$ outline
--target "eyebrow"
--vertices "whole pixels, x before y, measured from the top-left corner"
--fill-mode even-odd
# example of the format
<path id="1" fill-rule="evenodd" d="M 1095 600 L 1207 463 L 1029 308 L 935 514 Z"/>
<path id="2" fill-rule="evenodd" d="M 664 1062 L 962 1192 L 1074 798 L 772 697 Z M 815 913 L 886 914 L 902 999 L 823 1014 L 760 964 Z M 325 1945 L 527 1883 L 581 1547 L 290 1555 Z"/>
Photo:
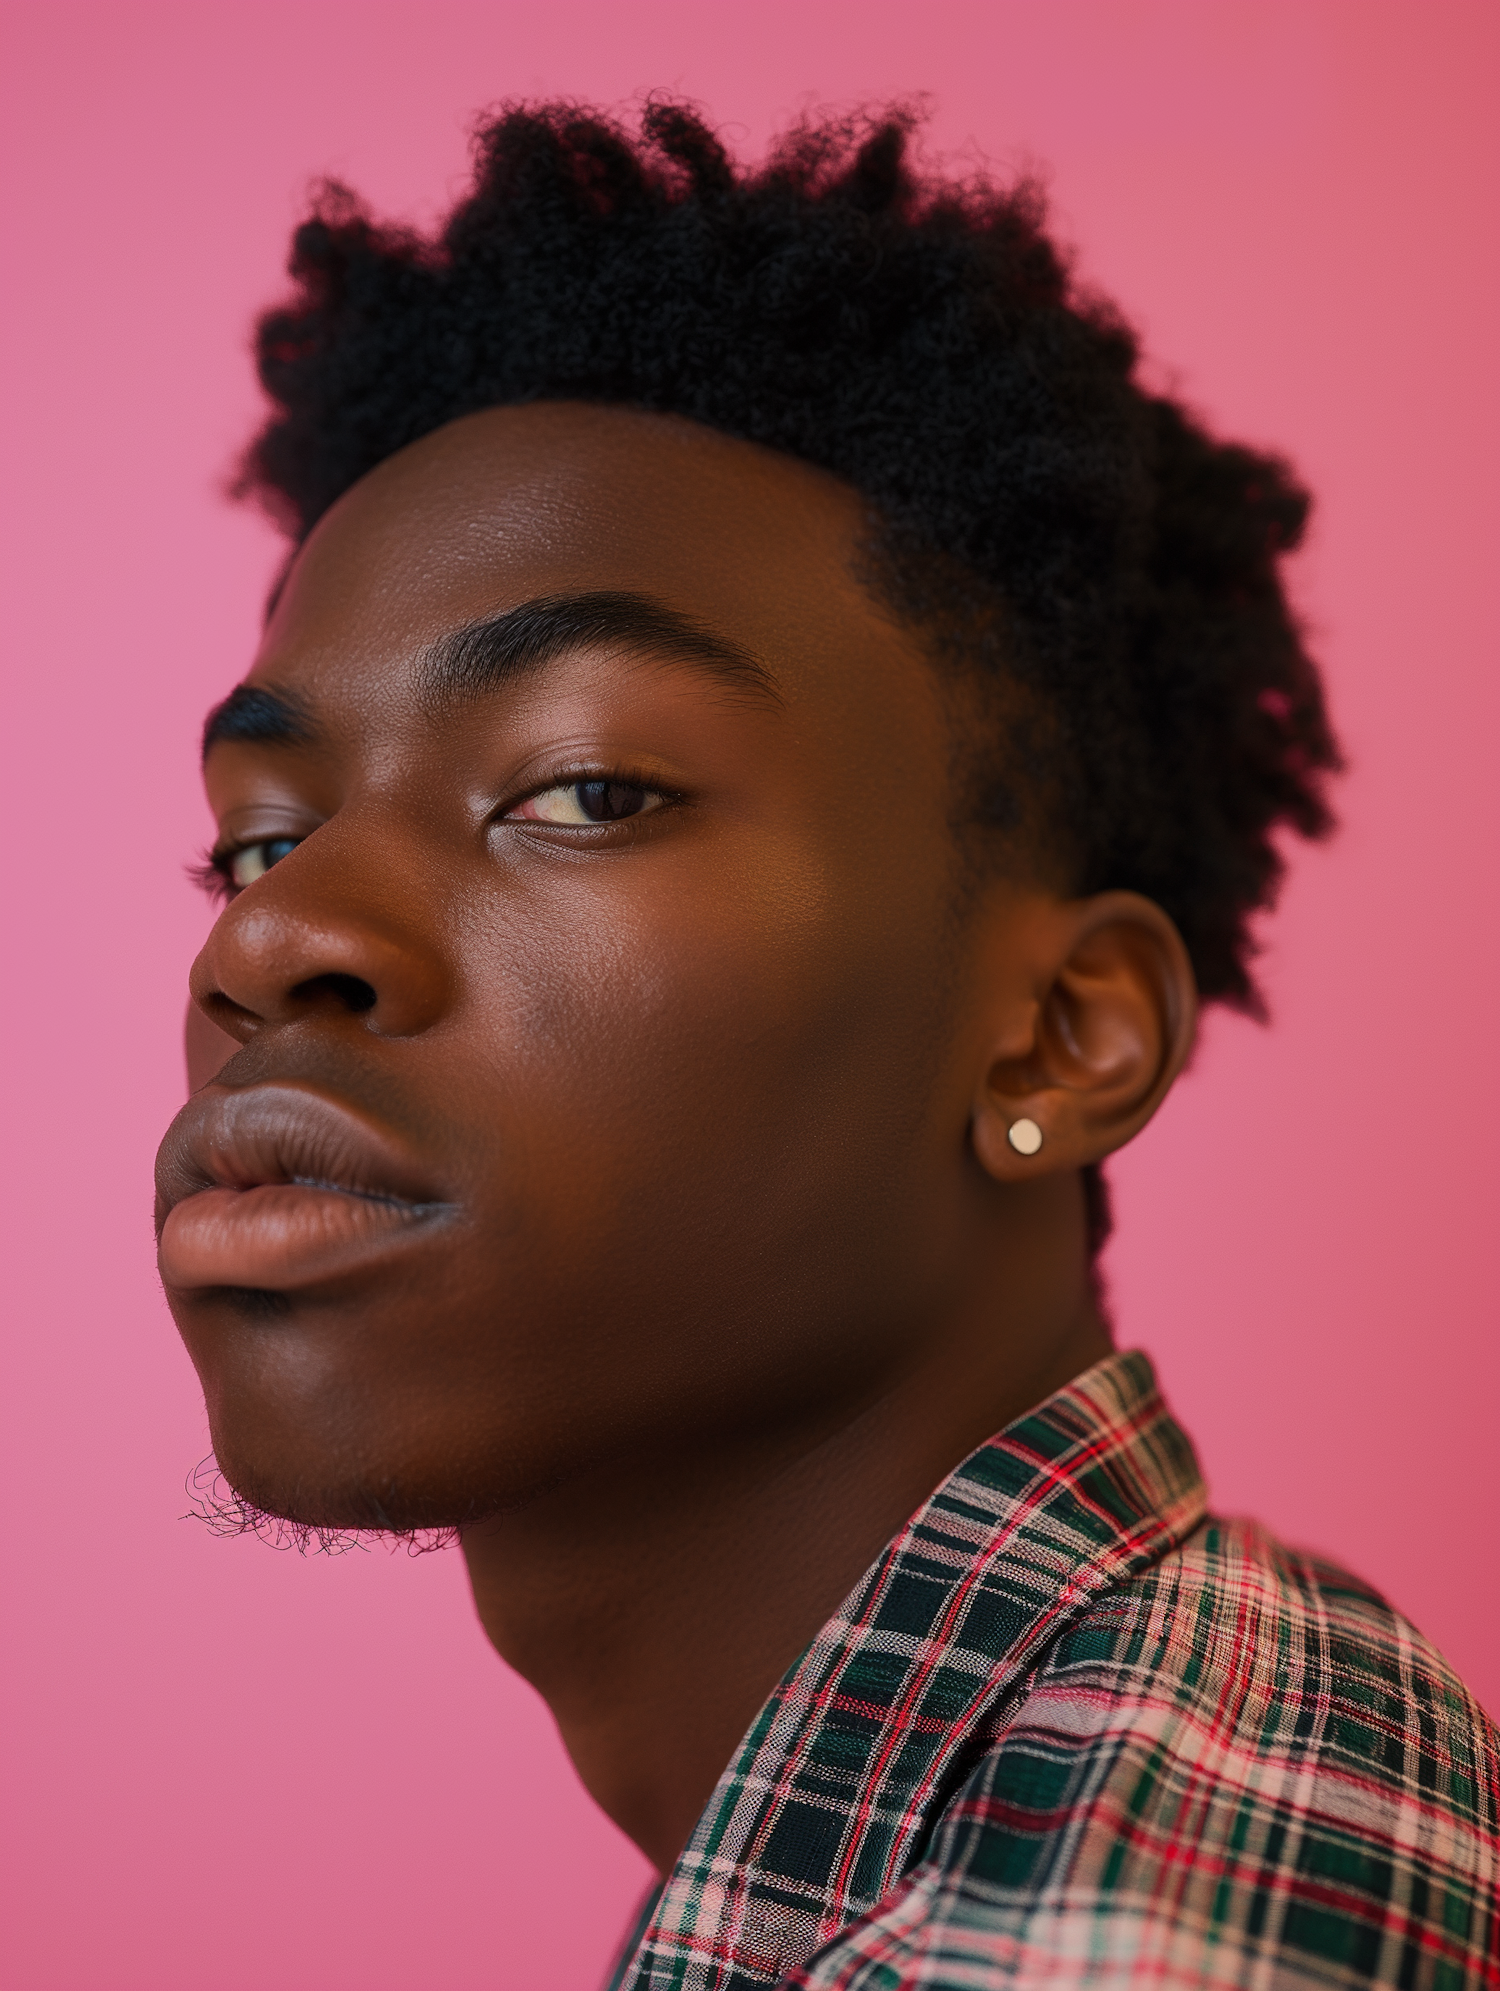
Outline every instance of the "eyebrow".
<path id="1" fill-rule="evenodd" d="M 211 747 L 222 740 L 270 744 L 301 744 L 314 737 L 314 729 L 302 704 L 293 694 L 260 686 L 241 684 L 207 714 L 202 733 L 202 753 L 205 759 Z"/>
<path id="2" fill-rule="evenodd" d="M 645 659 L 694 667 L 740 691 L 779 702 L 780 693 L 772 673 L 751 651 L 645 593 L 598 590 L 538 596 L 490 619 L 454 631 L 431 646 L 419 666 L 418 683 L 428 697 L 440 700 L 490 692 L 567 654 L 588 648 L 606 647 Z"/>

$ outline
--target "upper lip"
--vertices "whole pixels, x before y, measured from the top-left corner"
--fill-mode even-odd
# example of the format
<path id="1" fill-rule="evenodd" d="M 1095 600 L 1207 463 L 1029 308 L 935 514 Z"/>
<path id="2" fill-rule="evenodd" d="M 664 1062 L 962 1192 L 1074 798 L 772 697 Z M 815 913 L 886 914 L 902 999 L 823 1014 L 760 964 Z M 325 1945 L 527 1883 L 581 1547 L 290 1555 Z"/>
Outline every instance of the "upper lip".
<path id="1" fill-rule="evenodd" d="M 264 1185 L 301 1183 L 416 1208 L 431 1208 L 444 1202 L 391 1134 L 345 1105 L 301 1084 L 265 1082 L 235 1089 L 211 1084 L 195 1095 L 177 1117 L 161 1144 L 156 1163 L 156 1221 L 158 1234 L 169 1212 L 187 1197 L 212 1188 L 248 1189 Z"/>

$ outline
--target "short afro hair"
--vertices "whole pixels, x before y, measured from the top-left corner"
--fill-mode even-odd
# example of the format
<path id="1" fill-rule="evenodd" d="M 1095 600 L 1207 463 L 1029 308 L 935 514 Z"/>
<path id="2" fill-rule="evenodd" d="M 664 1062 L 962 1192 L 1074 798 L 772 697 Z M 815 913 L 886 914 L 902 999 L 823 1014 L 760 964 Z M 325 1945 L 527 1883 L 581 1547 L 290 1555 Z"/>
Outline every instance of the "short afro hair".
<path id="1" fill-rule="evenodd" d="M 1081 291 L 1049 237 L 1036 187 L 930 173 L 914 162 L 909 114 L 805 121 L 781 139 L 758 171 L 740 170 L 697 112 L 675 102 L 651 101 L 634 135 L 615 117 L 565 104 L 507 107 L 479 127 L 475 185 L 433 239 L 375 221 L 346 189 L 329 185 L 293 240 L 294 298 L 259 321 L 257 365 L 275 410 L 245 457 L 239 491 L 259 498 L 299 542 L 339 495 L 390 454 L 457 417 L 495 405 L 570 398 L 674 413 L 822 466 L 862 492 L 877 526 L 871 572 L 898 609 L 942 635 L 938 647 L 1009 688 L 1033 721 L 1019 732 L 1076 892 L 1130 887 L 1159 902 L 1182 932 L 1203 996 L 1254 1010 L 1252 915 L 1272 902 L 1282 874 L 1278 829 L 1319 837 L 1331 827 L 1323 780 L 1340 763 L 1321 688 L 1281 583 L 1280 560 L 1302 537 L 1309 499 L 1281 460 L 1215 439 L 1176 401 L 1148 392 L 1137 377 L 1138 343 L 1112 307 Z M 976 810 L 999 825 L 1017 822 L 1015 742 L 991 751 Z"/>

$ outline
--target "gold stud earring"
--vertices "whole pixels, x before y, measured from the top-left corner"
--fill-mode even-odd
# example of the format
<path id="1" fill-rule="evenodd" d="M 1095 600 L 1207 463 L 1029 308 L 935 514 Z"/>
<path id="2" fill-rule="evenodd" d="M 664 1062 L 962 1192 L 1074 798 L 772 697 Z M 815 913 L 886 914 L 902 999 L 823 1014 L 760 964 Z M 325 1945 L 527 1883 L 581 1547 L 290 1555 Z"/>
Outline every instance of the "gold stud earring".
<path id="1" fill-rule="evenodd" d="M 1007 1136 L 1009 1143 L 1016 1152 L 1027 1157 L 1035 1155 L 1043 1145 L 1043 1133 L 1037 1122 L 1029 1118 L 1021 1118 L 1009 1126 Z"/>

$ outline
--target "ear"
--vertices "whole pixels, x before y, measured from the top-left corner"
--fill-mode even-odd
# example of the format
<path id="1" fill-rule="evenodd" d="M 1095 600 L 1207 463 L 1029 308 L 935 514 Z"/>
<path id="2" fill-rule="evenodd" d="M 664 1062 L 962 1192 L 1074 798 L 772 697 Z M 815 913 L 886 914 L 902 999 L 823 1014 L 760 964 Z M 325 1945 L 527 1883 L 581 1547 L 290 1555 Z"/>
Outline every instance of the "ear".
<path id="1" fill-rule="evenodd" d="M 1028 958 L 1014 963 L 1024 980 L 1020 988 L 1013 981 L 1003 1017 L 997 1017 L 971 1120 L 973 1147 L 983 1167 L 999 1182 L 1016 1182 L 1098 1161 L 1130 1140 L 1149 1120 L 1185 1063 L 1193 1042 L 1197 1008 L 1196 986 L 1184 944 L 1173 922 L 1157 905 L 1136 893 L 1110 892 L 1081 901 L 1053 902 L 1044 916 L 1024 921 L 1008 937 Z"/>

